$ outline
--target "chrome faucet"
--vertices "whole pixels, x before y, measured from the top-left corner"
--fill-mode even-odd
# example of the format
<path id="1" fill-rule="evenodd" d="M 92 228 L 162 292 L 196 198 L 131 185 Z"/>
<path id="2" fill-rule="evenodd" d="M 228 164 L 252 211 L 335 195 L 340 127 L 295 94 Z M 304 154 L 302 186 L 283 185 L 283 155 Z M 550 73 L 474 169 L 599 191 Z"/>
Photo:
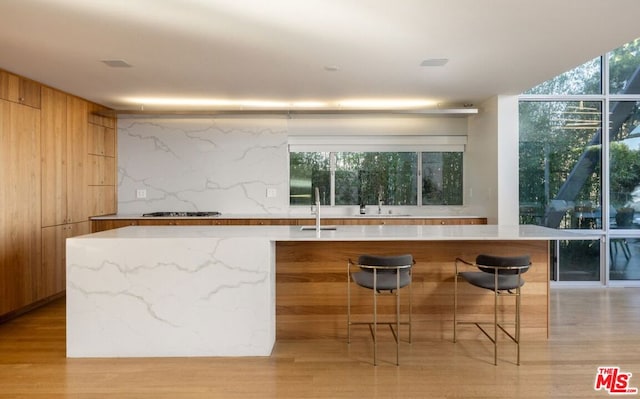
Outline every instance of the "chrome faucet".
<path id="1" fill-rule="evenodd" d="M 384 203 L 384 201 L 382 199 L 382 191 L 379 191 L 378 200 L 378 213 L 379 215 L 382 214 L 382 206 Z"/>

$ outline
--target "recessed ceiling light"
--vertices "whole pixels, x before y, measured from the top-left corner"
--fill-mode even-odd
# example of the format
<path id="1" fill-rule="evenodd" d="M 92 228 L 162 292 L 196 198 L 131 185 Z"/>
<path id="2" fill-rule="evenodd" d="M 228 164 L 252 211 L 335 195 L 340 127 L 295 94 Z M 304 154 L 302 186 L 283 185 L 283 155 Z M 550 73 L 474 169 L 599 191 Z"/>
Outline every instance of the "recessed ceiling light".
<path id="1" fill-rule="evenodd" d="M 448 63 L 449 60 L 446 58 L 429 58 L 431 59 L 426 59 L 422 61 L 420 65 L 424 67 L 432 67 L 443 66 Z"/>
<path id="2" fill-rule="evenodd" d="M 132 67 L 132 65 L 131 65 L 124 60 L 120 59 L 108 59 L 106 60 L 101 60 L 101 62 L 110 67 L 119 68 L 125 68 Z"/>

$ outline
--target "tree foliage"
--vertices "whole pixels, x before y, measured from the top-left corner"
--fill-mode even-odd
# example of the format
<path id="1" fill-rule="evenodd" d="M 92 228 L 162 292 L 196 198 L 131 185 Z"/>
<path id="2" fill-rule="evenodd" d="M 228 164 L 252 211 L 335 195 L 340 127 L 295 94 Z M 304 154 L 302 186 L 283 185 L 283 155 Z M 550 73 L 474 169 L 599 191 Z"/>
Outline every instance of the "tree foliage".
<path id="1" fill-rule="evenodd" d="M 602 148 L 602 103 L 598 101 L 588 101 L 588 96 L 580 100 L 581 95 L 601 93 L 601 63 L 599 57 L 531 89 L 526 94 L 552 96 L 556 95 L 571 96 L 575 95 L 576 101 L 524 100 L 520 104 L 520 198 L 521 208 L 536 208 L 538 212 L 548 208 L 562 190 L 567 188 L 567 184 L 578 183 L 571 191 L 571 203 L 590 202 L 596 207 L 601 204 L 602 170 L 601 160 Z M 610 159 L 609 168 L 610 202 L 615 208 L 629 203 L 631 194 L 640 184 L 640 152 L 638 145 L 632 140 L 640 123 L 639 101 L 633 107 L 618 107 L 625 110 L 624 115 L 620 112 L 610 118 L 622 122 L 615 125 L 616 131 L 609 132 L 610 145 L 609 149 Z M 639 94 L 628 91 L 634 87 L 628 83 L 640 67 L 640 38 L 629 43 L 609 53 L 609 85 L 611 93 Z M 582 171 L 589 172 L 584 179 L 570 178 Z M 542 223 L 540 218 L 534 218 L 523 222 Z M 610 112 L 616 109 L 616 102 L 610 102 Z"/>

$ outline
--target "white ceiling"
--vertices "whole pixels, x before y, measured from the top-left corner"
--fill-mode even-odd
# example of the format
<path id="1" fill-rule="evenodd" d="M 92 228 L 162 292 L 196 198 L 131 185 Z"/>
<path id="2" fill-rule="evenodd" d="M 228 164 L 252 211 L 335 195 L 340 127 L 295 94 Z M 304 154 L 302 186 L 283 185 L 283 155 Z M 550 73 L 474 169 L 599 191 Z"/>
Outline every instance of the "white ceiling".
<path id="1" fill-rule="evenodd" d="M 244 101 L 323 101 L 335 106 L 349 100 L 427 100 L 446 105 L 477 104 L 497 94 L 516 94 L 635 38 L 640 36 L 640 1 L 634 0 L 273 0 L 0 0 L 0 67 L 119 110 L 140 109 L 140 104 L 127 102 L 127 98 L 170 98 Z M 107 59 L 124 59 L 132 68 L 111 68 L 99 61 Z M 450 59 L 444 67 L 422 67 L 421 61 L 432 58 Z M 148 103 L 144 109 L 178 109 L 175 105 L 153 107 Z M 339 68 L 335 71 L 326 71 L 327 66 Z"/>

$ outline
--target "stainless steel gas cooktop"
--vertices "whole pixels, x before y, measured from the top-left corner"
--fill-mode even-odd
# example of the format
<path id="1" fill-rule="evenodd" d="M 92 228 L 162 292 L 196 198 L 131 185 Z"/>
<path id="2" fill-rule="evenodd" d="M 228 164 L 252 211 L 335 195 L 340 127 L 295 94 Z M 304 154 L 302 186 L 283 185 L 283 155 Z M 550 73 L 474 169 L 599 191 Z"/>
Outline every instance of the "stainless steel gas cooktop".
<path id="1" fill-rule="evenodd" d="M 177 212 L 171 211 L 173 212 L 158 212 L 146 213 L 141 216 L 146 217 L 207 217 L 216 216 L 220 215 L 220 212 L 214 211 L 208 211 L 204 212 L 200 211 L 194 212 Z"/>

